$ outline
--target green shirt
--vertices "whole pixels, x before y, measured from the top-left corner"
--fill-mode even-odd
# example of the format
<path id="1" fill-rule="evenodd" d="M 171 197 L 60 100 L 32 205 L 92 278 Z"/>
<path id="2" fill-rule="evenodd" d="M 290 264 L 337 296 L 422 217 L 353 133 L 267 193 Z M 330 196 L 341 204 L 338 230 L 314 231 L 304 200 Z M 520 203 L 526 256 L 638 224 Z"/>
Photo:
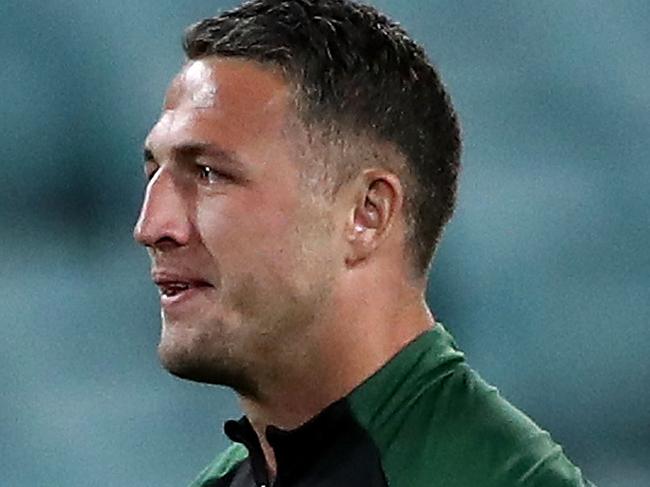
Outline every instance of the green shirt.
<path id="1" fill-rule="evenodd" d="M 284 431 L 269 426 L 267 437 L 276 454 L 277 472 L 275 487 L 307 487 L 311 486 L 362 487 L 501 487 L 592 486 L 567 458 L 560 447 L 528 417 L 502 398 L 495 388 L 487 384 L 468 366 L 450 334 L 439 323 L 417 338 L 347 396 L 334 403 L 296 430 Z M 268 485 L 263 457 L 255 434 L 246 418 L 226 423 L 226 432 L 234 443 L 200 474 L 191 487 L 223 486 L 242 487 Z"/>

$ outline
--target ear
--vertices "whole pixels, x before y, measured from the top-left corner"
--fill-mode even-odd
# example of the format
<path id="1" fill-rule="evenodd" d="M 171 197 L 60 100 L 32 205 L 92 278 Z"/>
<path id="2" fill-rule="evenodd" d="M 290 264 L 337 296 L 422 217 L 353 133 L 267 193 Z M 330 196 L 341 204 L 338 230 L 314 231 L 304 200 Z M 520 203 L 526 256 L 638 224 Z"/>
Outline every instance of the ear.
<path id="1" fill-rule="evenodd" d="M 349 247 L 345 262 L 350 267 L 366 259 L 385 242 L 395 224 L 396 220 L 402 209 L 404 196 L 403 188 L 399 179 L 395 174 L 384 170 L 371 169 L 363 173 L 353 209 L 346 225 L 346 234 Z"/>

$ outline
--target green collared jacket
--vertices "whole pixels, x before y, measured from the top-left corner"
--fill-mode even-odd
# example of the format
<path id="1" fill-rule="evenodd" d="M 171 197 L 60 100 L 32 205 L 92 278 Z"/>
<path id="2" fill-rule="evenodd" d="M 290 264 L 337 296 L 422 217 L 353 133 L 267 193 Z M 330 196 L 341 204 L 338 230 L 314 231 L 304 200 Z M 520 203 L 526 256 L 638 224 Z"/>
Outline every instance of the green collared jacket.
<path id="1" fill-rule="evenodd" d="M 265 434 L 276 455 L 277 472 L 273 487 L 594 487 L 567 458 L 560 447 L 528 417 L 502 398 L 495 388 L 487 384 L 468 366 L 449 333 L 439 323 L 417 338 L 347 396 L 332 404 L 299 428 L 289 432 L 270 426 Z M 226 422 L 225 432 L 234 443 L 200 474 L 190 487 L 269 487 L 263 455 L 258 440 L 246 417 L 237 421 Z"/>

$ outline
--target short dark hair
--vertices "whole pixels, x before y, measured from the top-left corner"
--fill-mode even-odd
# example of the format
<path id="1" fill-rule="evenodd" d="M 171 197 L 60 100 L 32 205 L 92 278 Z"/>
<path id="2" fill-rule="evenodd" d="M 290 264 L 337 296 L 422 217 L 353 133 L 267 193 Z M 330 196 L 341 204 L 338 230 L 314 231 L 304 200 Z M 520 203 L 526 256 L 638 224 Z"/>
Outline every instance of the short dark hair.
<path id="1" fill-rule="evenodd" d="M 422 277 L 426 274 L 445 226 L 453 212 L 456 198 L 461 148 L 460 128 L 448 95 L 435 69 L 422 48 L 412 40 L 402 28 L 372 7 L 346 0 L 253 0 L 215 17 L 195 23 L 186 30 L 183 47 L 189 59 L 198 59 L 207 56 L 239 57 L 279 67 L 288 79 L 298 87 L 302 121 L 324 127 L 333 127 L 337 133 L 363 135 L 374 141 L 391 143 L 406 162 L 406 174 L 399 174 L 405 187 L 404 215 L 408 230 L 406 244 L 415 274 Z M 348 169 L 340 167 L 338 171 L 341 179 Z"/>

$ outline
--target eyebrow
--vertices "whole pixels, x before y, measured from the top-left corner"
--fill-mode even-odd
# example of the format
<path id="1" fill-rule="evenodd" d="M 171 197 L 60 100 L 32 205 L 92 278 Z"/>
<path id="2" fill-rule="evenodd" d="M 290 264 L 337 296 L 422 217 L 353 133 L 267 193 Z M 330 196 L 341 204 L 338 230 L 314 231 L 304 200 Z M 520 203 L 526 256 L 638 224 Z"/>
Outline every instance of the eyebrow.
<path id="1" fill-rule="evenodd" d="M 181 159 L 195 158 L 199 156 L 208 156 L 217 159 L 235 167 L 243 168 L 244 164 L 237 156 L 234 152 L 222 148 L 215 144 L 206 142 L 190 142 L 171 147 L 171 151 L 174 158 Z M 145 146 L 143 150 L 143 156 L 144 162 L 156 161 L 153 152 L 149 147 Z"/>

